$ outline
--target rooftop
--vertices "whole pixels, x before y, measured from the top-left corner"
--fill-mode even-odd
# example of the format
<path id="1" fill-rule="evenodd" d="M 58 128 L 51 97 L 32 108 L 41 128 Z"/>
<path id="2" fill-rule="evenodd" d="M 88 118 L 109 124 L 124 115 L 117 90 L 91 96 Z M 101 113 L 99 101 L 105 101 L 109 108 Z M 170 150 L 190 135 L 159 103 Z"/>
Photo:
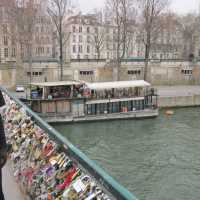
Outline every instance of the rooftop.
<path id="1" fill-rule="evenodd" d="M 147 82 L 143 80 L 135 80 L 133 81 L 123 81 L 109 82 L 105 82 L 91 83 L 87 83 L 85 84 L 89 87 L 88 88 L 95 90 L 111 89 L 116 88 L 122 88 L 139 87 L 146 87 L 150 86 L 150 83 Z"/>

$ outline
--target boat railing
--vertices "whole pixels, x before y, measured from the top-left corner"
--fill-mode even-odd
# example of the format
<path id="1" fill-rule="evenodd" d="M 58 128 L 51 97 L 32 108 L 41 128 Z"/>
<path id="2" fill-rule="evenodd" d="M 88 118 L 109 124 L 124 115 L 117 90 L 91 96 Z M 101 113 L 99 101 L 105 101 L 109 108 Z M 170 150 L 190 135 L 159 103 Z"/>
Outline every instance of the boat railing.
<path id="1" fill-rule="evenodd" d="M 148 88 L 150 89 L 145 90 L 144 94 L 146 95 L 144 96 L 157 96 L 158 94 L 158 93 L 157 89 L 153 88 Z"/>
<path id="2" fill-rule="evenodd" d="M 27 115 L 31 117 L 32 120 L 42 129 L 48 134 L 50 138 L 57 142 L 59 144 L 63 146 L 63 150 L 64 148 L 68 154 L 79 163 L 79 165 L 83 166 L 85 170 L 89 172 L 106 190 L 110 192 L 115 199 L 126 200 L 137 200 L 131 193 L 117 182 L 93 161 L 89 159 L 86 155 L 77 148 L 65 137 L 42 119 L 27 106 L 18 99 L 6 89 L 2 87 L 0 87 L 1 90 L 18 105 L 18 106 L 22 108 Z"/>
<path id="3" fill-rule="evenodd" d="M 127 94 L 129 95 L 107 95 L 109 96 L 101 95 L 92 95 L 89 97 L 88 98 L 88 99 L 93 100 L 98 100 L 113 99 L 121 99 L 125 98 L 123 99 L 131 98 L 129 99 L 144 97 L 144 94 L 137 95 L 131 94 Z"/>

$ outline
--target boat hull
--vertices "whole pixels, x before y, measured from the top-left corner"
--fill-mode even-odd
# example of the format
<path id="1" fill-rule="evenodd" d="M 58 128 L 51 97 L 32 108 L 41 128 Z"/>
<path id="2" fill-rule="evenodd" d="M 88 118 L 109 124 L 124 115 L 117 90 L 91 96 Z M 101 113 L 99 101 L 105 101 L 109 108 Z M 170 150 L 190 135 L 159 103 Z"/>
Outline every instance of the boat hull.
<path id="1" fill-rule="evenodd" d="M 102 121 L 108 120 L 131 119 L 135 119 L 150 118 L 157 117 L 159 114 L 159 110 L 157 109 L 145 109 L 147 110 L 143 110 L 130 112 L 117 113 L 107 114 L 84 116 L 80 117 L 66 116 L 58 116 L 60 115 L 52 116 L 41 116 L 43 119 L 49 123 L 68 123 L 77 122 Z"/>

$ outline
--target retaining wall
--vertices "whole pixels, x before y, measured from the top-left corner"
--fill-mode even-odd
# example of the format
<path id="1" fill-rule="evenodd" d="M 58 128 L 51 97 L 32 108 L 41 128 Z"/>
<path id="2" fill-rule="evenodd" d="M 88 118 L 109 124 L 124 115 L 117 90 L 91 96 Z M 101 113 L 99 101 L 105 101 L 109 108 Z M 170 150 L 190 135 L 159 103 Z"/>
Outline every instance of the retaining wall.
<path id="1" fill-rule="evenodd" d="M 200 95 L 194 95 L 190 96 L 182 96 L 166 97 L 159 97 L 158 102 L 158 104 L 160 108 L 169 107 L 185 107 L 196 106 L 200 106 Z"/>

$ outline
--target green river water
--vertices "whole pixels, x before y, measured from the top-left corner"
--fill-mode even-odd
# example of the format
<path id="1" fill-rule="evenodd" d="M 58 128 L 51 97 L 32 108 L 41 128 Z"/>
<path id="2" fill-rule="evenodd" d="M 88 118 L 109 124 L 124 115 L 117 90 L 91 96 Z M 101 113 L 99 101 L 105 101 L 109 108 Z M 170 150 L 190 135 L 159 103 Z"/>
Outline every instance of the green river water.
<path id="1" fill-rule="evenodd" d="M 200 108 L 186 108 L 182 109 L 175 109 L 174 116 L 166 116 L 162 110 L 158 118 L 141 120 L 120 120 L 103 122 L 83 123 L 59 125 L 53 126 L 56 128 L 87 155 L 94 160 L 119 182 L 132 192 L 140 200 L 200 200 Z"/>

